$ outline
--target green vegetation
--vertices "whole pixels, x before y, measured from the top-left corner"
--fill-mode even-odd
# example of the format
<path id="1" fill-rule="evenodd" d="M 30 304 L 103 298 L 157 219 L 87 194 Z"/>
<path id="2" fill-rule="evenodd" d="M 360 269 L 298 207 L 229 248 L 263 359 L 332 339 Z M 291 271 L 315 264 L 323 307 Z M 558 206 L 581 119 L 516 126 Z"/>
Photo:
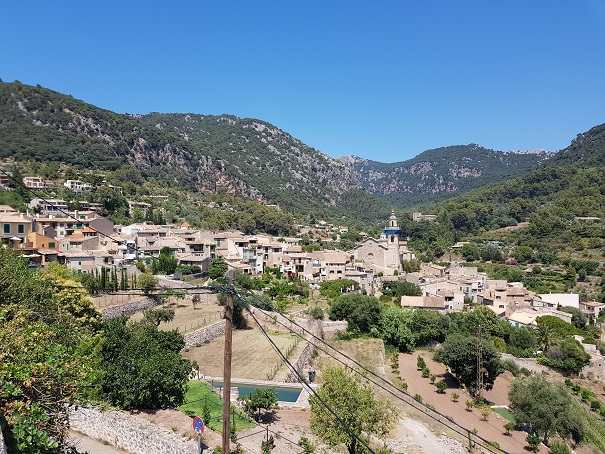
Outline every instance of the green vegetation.
<path id="1" fill-rule="evenodd" d="M 228 270 L 228 266 L 223 257 L 219 256 L 212 259 L 208 270 L 208 274 L 210 278 L 214 279 L 218 279 L 224 276 Z"/>
<path id="2" fill-rule="evenodd" d="M 563 386 L 551 382 L 539 376 L 533 376 L 524 378 L 518 378 L 513 381 L 509 394 L 511 403 L 510 407 L 517 424 L 527 424 L 531 433 L 538 436 L 547 445 L 550 437 L 557 435 L 564 439 L 571 438 L 577 443 L 583 440 L 585 419 L 574 404 L 574 399 Z"/>
<path id="3" fill-rule="evenodd" d="M 85 290 L 77 287 L 78 283 L 55 273 L 45 274 L 28 269 L 26 261 L 17 257 L 5 249 L 0 248 L 0 281 L 11 285 L 0 285 L 0 373 L 0 413 L 7 428 L 9 450 L 20 452 L 53 452 L 63 447 L 67 429 L 65 403 L 84 402 L 98 399 L 99 393 L 98 380 L 100 373 L 97 353 L 101 339 L 97 332 L 101 317 L 95 310 Z M 72 285 L 74 289 L 59 289 L 56 285 Z"/>
<path id="4" fill-rule="evenodd" d="M 102 365 L 104 372 L 101 383 L 104 394 L 108 401 L 123 408 L 139 408 L 150 409 L 174 407 L 183 401 L 188 376 L 192 369 L 192 364 L 181 357 L 180 352 L 184 345 L 183 337 L 175 331 L 162 331 L 157 329 L 157 324 L 146 321 L 128 323 L 125 316 L 108 321 L 104 326 L 105 340 L 101 351 Z"/>
<path id="5" fill-rule="evenodd" d="M 261 419 L 261 411 L 265 413 L 274 410 L 277 406 L 277 395 L 274 389 L 270 388 L 259 388 L 249 395 L 243 398 L 243 407 L 245 412 L 258 421 Z"/>
<path id="6" fill-rule="evenodd" d="M 476 337 L 459 334 L 451 334 L 445 341 L 436 354 L 436 359 L 447 365 L 452 374 L 468 389 L 471 395 L 475 395 L 479 391 L 478 386 L 477 354 L 478 342 Z M 504 371 L 499 358 L 499 354 L 492 344 L 486 340 L 482 340 L 479 344 L 482 354 L 482 380 L 485 386 L 490 389 L 498 375 Z"/>
<path id="7" fill-rule="evenodd" d="M 381 438 L 385 437 L 391 430 L 397 418 L 397 411 L 389 402 L 376 399 L 371 386 L 345 370 L 340 368 L 325 369 L 322 374 L 322 384 L 317 391 L 318 397 L 310 396 L 311 416 L 311 428 L 315 434 L 330 446 L 345 445 L 350 454 L 366 453 L 366 449 L 350 434 L 355 434 L 367 443 L 370 436 Z M 324 406 L 320 400 L 335 411 L 339 415 L 337 420 Z"/>
<path id="8" fill-rule="evenodd" d="M 330 298 L 335 298 L 344 293 L 357 290 L 359 287 L 358 283 L 352 280 L 348 279 L 337 279 L 335 280 L 325 281 L 320 284 L 320 294 L 325 297 Z"/>
<path id="9" fill-rule="evenodd" d="M 205 412 L 210 416 L 209 420 L 204 420 L 205 424 L 211 429 L 218 432 L 222 432 L 222 421 L 223 401 L 219 395 L 212 390 L 210 385 L 202 381 L 192 380 L 187 384 L 184 402 L 178 409 L 190 416 L 202 416 Z M 238 411 L 234 411 L 232 418 L 237 432 L 243 430 L 256 426 L 249 418 Z"/>

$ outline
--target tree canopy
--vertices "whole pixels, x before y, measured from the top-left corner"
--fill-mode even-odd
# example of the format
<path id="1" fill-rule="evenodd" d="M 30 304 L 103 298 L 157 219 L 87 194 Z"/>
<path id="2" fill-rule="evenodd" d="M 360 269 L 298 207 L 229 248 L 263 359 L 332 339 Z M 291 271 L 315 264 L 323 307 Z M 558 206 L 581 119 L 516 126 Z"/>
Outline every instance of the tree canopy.
<path id="1" fill-rule="evenodd" d="M 351 435 L 355 434 L 369 444 L 370 435 L 380 438 L 386 436 L 393 426 L 397 418 L 397 411 L 389 402 L 377 399 L 369 385 L 341 368 L 331 368 L 323 371 L 322 375 L 323 383 L 317 391 L 318 397 L 310 396 L 311 416 L 311 430 L 329 446 L 345 445 L 350 454 L 356 454 L 366 452 L 365 448 Z M 325 408 L 324 404 L 332 409 L 340 417 L 336 419 L 330 411 Z"/>

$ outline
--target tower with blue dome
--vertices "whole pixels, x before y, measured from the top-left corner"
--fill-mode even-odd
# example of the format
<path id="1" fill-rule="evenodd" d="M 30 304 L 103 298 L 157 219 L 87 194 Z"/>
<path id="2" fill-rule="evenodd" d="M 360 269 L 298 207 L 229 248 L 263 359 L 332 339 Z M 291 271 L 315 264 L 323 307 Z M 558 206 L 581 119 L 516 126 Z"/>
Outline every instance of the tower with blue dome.
<path id="1" fill-rule="evenodd" d="M 398 225 L 398 221 L 394 211 L 391 211 L 387 224 L 383 231 L 382 238 L 387 240 L 388 245 L 393 244 L 398 246 L 401 234 L 401 230 Z"/>

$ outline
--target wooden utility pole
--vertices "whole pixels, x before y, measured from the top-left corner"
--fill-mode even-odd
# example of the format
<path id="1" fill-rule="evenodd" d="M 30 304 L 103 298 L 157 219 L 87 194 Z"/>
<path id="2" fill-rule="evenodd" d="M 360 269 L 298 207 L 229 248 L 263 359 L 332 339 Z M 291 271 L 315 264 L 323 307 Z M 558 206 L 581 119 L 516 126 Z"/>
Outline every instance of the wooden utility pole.
<path id="1" fill-rule="evenodd" d="M 223 385 L 223 423 L 222 444 L 223 454 L 230 454 L 230 412 L 231 378 L 232 348 L 232 329 L 234 306 L 234 296 L 229 292 L 226 296 L 225 307 L 225 319 L 224 362 Z M 228 281 L 231 287 L 233 283 L 233 273 L 228 271 Z"/>

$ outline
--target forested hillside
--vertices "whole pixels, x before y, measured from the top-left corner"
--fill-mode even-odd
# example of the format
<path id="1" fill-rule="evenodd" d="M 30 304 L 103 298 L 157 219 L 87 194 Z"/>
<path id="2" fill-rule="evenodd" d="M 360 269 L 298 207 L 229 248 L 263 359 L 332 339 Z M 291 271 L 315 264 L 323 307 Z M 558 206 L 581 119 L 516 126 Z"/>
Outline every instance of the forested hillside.
<path id="1" fill-rule="evenodd" d="M 428 150 L 407 161 L 391 163 L 384 163 L 353 157 L 345 158 L 352 167 L 356 182 L 362 187 L 372 193 L 383 196 L 395 204 L 405 206 L 421 201 L 431 200 L 462 192 L 511 177 L 525 174 L 537 167 L 540 163 L 549 158 L 550 154 L 545 152 L 527 153 L 503 152 L 487 149 L 475 144 L 444 147 Z"/>
<path id="2" fill-rule="evenodd" d="M 476 234 L 525 222 L 516 229 L 510 229 L 507 234 L 523 243 L 531 243 L 537 246 L 549 243 L 550 247 L 578 250 L 602 249 L 605 245 L 605 168 L 603 164 L 605 157 L 605 126 L 600 125 L 582 134 L 556 156 L 529 175 L 482 188 L 439 204 L 437 208 L 443 222 L 447 222 L 460 234 Z"/>
<path id="3" fill-rule="evenodd" d="M 154 113 L 143 115 L 118 114 L 42 87 L 0 82 L 0 158 L 71 164 L 86 169 L 114 170 L 132 167 L 149 181 L 168 186 L 203 192 L 225 193 L 277 204 L 284 209 L 298 215 L 321 217 L 334 220 L 345 218 L 368 223 L 382 221 L 393 203 L 400 206 L 423 200 L 464 191 L 482 184 L 525 172 L 534 167 L 545 156 L 495 152 L 475 145 L 450 147 L 427 151 L 408 162 L 385 164 L 368 161 L 334 159 L 306 145 L 281 129 L 261 120 L 239 118 L 231 115 L 168 114 Z"/>

